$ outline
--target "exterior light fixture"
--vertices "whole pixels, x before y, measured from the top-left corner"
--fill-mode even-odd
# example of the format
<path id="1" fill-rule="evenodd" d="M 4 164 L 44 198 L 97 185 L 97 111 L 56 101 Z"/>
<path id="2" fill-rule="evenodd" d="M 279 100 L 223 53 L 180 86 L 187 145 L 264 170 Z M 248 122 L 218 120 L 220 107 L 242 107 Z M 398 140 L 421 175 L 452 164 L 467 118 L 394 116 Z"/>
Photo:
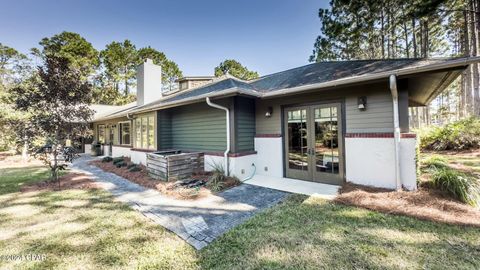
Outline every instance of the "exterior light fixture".
<path id="1" fill-rule="evenodd" d="M 358 97 L 358 109 L 361 111 L 365 111 L 367 107 L 367 97 L 365 96 L 361 96 L 363 97 Z"/>
<path id="2" fill-rule="evenodd" d="M 270 118 L 273 112 L 273 108 L 272 107 L 268 107 L 267 110 L 266 114 L 265 112 L 265 117 L 269 118 L 269 116 Z"/>

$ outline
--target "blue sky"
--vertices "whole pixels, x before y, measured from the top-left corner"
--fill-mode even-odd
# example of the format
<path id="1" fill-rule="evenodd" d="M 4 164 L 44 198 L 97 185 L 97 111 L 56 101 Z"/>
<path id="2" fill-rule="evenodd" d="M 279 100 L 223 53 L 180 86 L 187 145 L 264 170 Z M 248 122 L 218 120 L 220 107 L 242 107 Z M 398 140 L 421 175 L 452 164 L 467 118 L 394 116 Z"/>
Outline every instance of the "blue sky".
<path id="1" fill-rule="evenodd" d="M 129 38 L 138 48 L 149 45 L 163 52 L 180 66 L 185 75 L 211 75 L 215 66 L 225 59 L 232 58 L 263 75 L 306 64 L 313 48 L 314 41 L 319 32 L 320 26 L 317 14 L 320 7 L 327 7 L 328 1 L 300 0 L 269 0 L 219 1 L 215 0 L 191 1 L 120 1 L 102 0 L 92 1 L 2 0 L 0 12 L 0 42 L 25 53 L 38 44 L 41 38 L 48 37 L 65 30 L 79 33 L 100 50 L 112 41 L 121 41 Z"/>

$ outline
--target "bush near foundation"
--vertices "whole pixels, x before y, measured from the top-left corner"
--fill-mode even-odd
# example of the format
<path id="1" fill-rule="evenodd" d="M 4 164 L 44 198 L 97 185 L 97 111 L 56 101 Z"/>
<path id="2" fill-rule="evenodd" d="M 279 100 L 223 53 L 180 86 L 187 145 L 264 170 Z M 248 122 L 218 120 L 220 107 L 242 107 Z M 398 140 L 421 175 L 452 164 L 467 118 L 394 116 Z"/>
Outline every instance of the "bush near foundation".
<path id="1" fill-rule="evenodd" d="M 434 169 L 432 176 L 432 185 L 436 188 L 445 192 L 457 199 L 474 207 L 478 205 L 480 201 L 480 184 L 478 180 L 466 174 L 450 168 L 446 167 L 438 169 Z"/>
<path id="2" fill-rule="evenodd" d="M 120 157 L 116 157 L 112 159 L 114 165 L 115 164 L 116 164 L 120 162 L 124 162 L 124 157 L 122 156 Z"/>
<path id="3" fill-rule="evenodd" d="M 476 149 L 480 148 L 480 117 L 471 117 L 469 118 L 454 122 L 440 127 L 434 126 L 423 129 L 419 131 L 420 139 L 420 147 L 424 150 L 433 150 L 437 151 L 442 150 L 463 150 Z"/>

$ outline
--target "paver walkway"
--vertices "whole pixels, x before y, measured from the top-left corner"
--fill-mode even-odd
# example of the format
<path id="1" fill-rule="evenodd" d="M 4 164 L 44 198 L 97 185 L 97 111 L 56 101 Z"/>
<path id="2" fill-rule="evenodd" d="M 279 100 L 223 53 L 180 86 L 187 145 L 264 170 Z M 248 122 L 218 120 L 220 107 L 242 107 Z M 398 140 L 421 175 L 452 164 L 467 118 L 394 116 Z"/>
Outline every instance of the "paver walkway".
<path id="1" fill-rule="evenodd" d="M 235 226 L 242 223 L 258 212 L 282 201 L 289 193 L 262 187 L 245 184 L 230 189 L 215 195 L 193 201 L 179 200 L 167 197 L 156 190 L 145 188 L 113 173 L 106 172 L 99 168 L 87 163 L 93 159 L 88 155 L 83 155 L 73 163 L 73 169 L 92 175 L 95 181 L 115 196 L 118 200 L 126 203 L 157 223 L 175 233 L 197 249 L 201 249 L 218 237 Z"/>

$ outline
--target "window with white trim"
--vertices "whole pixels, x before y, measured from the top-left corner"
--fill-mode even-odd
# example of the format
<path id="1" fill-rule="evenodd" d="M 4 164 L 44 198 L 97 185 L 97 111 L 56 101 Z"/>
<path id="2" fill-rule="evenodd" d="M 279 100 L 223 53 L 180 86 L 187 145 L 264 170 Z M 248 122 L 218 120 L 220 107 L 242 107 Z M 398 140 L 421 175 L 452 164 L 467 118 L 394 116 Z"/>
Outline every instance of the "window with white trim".
<path id="1" fill-rule="evenodd" d="M 120 144 L 123 145 L 129 145 L 131 144 L 130 137 L 131 139 L 131 135 L 130 122 L 121 122 L 119 123 L 120 127 Z"/>
<path id="2" fill-rule="evenodd" d="M 135 148 L 148 149 L 155 149 L 155 116 L 143 116 L 135 119 Z"/>
<path id="3" fill-rule="evenodd" d="M 104 124 L 101 124 L 97 126 L 97 134 L 98 142 L 103 143 L 105 143 L 105 130 L 106 128 Z"/>

